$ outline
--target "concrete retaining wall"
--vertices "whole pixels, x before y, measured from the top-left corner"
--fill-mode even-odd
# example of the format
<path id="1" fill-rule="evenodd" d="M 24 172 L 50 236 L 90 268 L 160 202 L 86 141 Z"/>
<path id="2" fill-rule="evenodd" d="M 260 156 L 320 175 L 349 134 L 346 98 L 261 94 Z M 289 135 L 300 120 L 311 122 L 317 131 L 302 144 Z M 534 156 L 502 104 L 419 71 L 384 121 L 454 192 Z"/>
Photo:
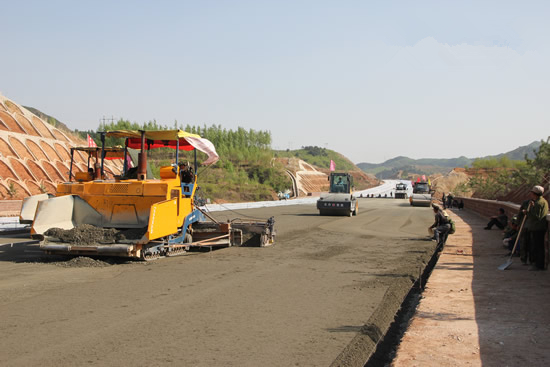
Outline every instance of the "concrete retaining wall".
<path id="1" fill-rule="evenodd" d="M 0 217 L 20 216 L 19 215 L 21 210 L 22 200 L 0 200 Z"/>
<path id="2" fill-rule="evenodd" d="M 503 207 L 509 218 L 518 213 L 520 205 L 510 202 L 506 202 L 495 200 L 490 200 L 471 198 L 465 198 L 461 197 L 457 199 L 464 201 L 464 208 L 470 210 L 477 212 L 479 214 L 488 218 L 495 215 L 498 215 L 498 209 Z"/>
<path id="3" fill-rule="evenodd" d="M 471 210 L 483 216 L 487 217 L 487 221 L 492 216 L 497 215 L 499 207 L 504 209 L 509 218 L 518 213 L 520 205 L 511 202 L 507 202 L 495 200 L 490 200 L 471 198 L 466 198 L 460 197 L 456 199 L 464 201 L 464 209 Z M 550 214 L 546 216 L 549 226 L 549 234 L 550 232 Z"/>

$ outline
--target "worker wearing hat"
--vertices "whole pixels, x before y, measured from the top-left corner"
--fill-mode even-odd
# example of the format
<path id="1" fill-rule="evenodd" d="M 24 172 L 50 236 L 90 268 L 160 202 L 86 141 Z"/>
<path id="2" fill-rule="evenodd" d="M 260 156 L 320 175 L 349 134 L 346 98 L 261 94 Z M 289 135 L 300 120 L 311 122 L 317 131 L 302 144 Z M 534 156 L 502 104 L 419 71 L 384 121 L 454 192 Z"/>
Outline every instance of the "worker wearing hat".
<path id="1" fill-rule="evenodd" d="M 545 270 L 545 253 L 544 240 L 546 232 L 548 229 L 548 223 L 546 219 L 549 211 L 548 203 L 542 196 L 544 192 L 544 187 L 536 185 L 532 188 L 529 194 L 530 203 L 527 209 L 523 210 L 526 216 L 525 226 L 526 232 L 526 238 L 528 242 L 530 261 L 532 265 L 530 270 Z"/>

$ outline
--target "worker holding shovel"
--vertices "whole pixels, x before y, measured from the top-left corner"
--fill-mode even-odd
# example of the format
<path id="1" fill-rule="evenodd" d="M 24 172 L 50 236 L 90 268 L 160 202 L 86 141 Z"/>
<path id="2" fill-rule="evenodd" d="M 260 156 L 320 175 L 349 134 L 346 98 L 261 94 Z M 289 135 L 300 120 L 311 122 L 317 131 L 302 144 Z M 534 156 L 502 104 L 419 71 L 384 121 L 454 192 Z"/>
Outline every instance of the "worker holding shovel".
<path id="1" fill-rule="evenodd" d="M 544 240 L 548 225 L 546 218 L 549 210 L 547 201 L 542 196 L 544 192 L 544 188 L 541 186 L 534 186 L 530 192 L 529 197 L 531 205 L 523 211 L 526 216 L 525 226 L 526 230 L 526 235 L 525 237 L 527 241 L 526 245 L 529 246 L 529 254 L 531 265 L 532 263 L 530 270 L 545 270 L 545 253 Z"/>

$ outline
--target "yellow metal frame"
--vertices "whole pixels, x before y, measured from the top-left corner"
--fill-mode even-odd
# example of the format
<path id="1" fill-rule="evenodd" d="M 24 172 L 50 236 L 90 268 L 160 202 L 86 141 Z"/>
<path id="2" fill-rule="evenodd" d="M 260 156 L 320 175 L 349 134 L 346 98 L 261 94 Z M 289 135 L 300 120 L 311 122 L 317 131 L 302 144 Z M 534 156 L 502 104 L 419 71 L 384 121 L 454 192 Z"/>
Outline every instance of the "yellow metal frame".
<path id="1" fill-rule="evenodd" d="M 172 176 L 173 178 L 158 179 L 142 181 L 135 180 L 75 182 L 58 184 L 56 196 L 77 195 L 84 200 L 103 217 L 103 227 L 130 228 L 142 228 L 149 225 L 155 235 L 149 230 L 149 239 L 159 238 L 177 232 L 177 228 L 183 226 L 186 216 L 194 210 L 193 199 L 196 188 L 196 176 L 192 193 L 182 194 L 180 176 L 175 174 L 171 175 L 165 174 L 164 177 Z M 160 212 L 164 219 L 161 227 L 157 220 L 152 227 L 151 222 L 153 216 L 158 216 Z M 159 204 L 170 201 L 170 207 L 175 209 L 167 216 L 163 214 L 169 206 Z M 159 236 L 155 234 L 162 227 L 171 228 L 168 232 L 161 230 L 166 234 Z M 162 172 L 173 171 L 171 166 L 161 167 Z"/>

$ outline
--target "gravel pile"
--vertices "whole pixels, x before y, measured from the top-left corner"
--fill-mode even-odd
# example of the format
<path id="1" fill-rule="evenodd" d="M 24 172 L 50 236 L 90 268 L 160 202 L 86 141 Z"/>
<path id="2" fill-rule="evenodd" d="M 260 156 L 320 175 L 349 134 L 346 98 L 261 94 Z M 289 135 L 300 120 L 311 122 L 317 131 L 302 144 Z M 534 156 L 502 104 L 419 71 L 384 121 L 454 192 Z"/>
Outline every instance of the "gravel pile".
<path id="1" fill-rule="evenodd" d="M 87 257 L 76 257 L 67 261 L 59 262 L 55 262 L 54 265 L 60 267 L 66 268 L 83 267 L 91 267 L 98 268 L 111 266 L 112 264 L 108 262 L 95 259 Z"/>
<path id="2" fill-rule="evenodd" d="M 58 228 L 52 228 L 44 233 L 46 236 L 53 237 L 64 243 L 68 243 L 82 246 L 86 246 L 112 244 L 122 240 L 131 240 L 140 239 L 146 231 L 146 228 L 130 229 L 121 231 L 113 228 L 103 228 L 85 224 L 69 230 L 65 230 Z"/>

